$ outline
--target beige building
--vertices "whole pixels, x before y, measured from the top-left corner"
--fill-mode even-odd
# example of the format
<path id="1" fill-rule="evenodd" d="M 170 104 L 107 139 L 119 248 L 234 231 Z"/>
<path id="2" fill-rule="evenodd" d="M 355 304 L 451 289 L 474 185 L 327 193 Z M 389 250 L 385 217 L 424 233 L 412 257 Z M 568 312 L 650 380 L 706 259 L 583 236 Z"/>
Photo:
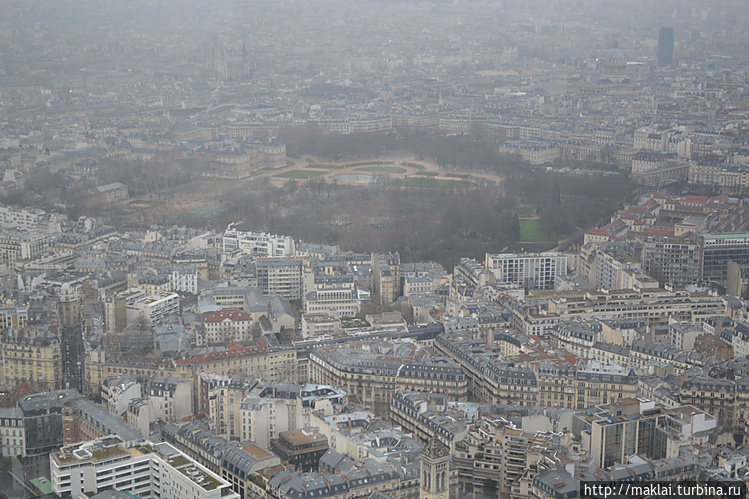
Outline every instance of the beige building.
<path id="1" fill-rule="evenodd" d="M 40 391 L 49 391 L 62 389 L 62 359 L 59 340 L 55 337 L 51 338 L 42 337 L 26 338 L 17 333 L 13 335 L 7 333 L 3 336 L 0 345 L 0 355 L 5 386 L 10 389 L 23 382 L 30 382 Z"/>
<path id="2" fill-rule="evenodd" d="M 374 355 L 359 349 L 355 345 L 343 347 L 337 345 L 318 348 L 310 354 L 309 379 L 311 383 L 323 384 L 335 386 L 356 395 L 365 407 L 379 415 L 388 413 L 393 392 L 397 390 L 444 393 L 450 401 L 467 401 L 467 383 L 466 376 L 462 369 L 454 363 L 436 362 L 428 360 L 415 360 L 408 358 L 397 358 L 385 355 Z"/>

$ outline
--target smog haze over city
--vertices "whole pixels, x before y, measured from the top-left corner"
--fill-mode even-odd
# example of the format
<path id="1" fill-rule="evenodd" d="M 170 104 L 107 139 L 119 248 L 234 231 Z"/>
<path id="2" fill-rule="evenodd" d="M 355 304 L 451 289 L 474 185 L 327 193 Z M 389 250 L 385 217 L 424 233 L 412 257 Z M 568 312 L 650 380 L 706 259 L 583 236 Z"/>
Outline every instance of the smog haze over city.
<path id="1" fill-rule="evenodd" d="M 633 497 L 658 489 L 658 494 L 745 497 L 749 471 L 749 21 L 747 0 L 533 0 L 521 1 L 299 0 L 1 0 L 0 5 L 0 498 L 409 499 L 567 499 Z"/>

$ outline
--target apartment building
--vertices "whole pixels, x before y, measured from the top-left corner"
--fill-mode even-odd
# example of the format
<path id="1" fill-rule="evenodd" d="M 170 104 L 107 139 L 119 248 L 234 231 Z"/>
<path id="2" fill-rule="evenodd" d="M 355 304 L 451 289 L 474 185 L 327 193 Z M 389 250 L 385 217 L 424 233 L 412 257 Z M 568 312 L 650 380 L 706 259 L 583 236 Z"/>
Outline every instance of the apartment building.
<path id="1" fill-rule="evenodd" d="M 65 446 L 50 455 L 51 480 L 53 492 L 62 498 L 68 496 L 74 499 L 85 499 L 104 490 L 119 490 L 138 497 L 181 497 L 187 499 L 239 499 L 239 495 L 231 490 L 231 483 L 191 459 L 167 443 L 156 444 L 148 442 L 132 447 L 117 437 L 108 437 L 91 441 Z"/>
<path id="2" fill-rule="evenodd" d="M 196 413 L 204 413 L 214 422 L 216 434 L 235 441 L 240 435 L 239 417 L 240 403 L 257 384 L 258 380 L 250 377 L 236 376 L 225 376 L 207 373 L 202 373 L 195 378 L 197 382 L 196 399 Z"/>
<path id="3" fill-rule="evenodd" d="M 388 304 L 394 302 L 401 295 L 400 282 L 400 256 L 398 253 L 384 254 L 373 254 L 371 262 L 373 275 L 373 293 L 379 297 L 380 304 Z"/>
<path id="4" fill-rule="evenodd" d="M 207 314 L 204 319 L 205 332 L 200 342 L 202 344 L 225 344 L 232 341 L 237 342 L 243 342 L 251 339 L 253 322 L 251 315 L 239 310 L 227 309 L 229 310 L 222 310 Z"/>
<path id="5" fill-rule="evenodd" d="M 8 206 L 0 206 L 0 226 L 4 229 L 14 229 L 23 232 L 29 232 L 38 230 L 40 226 L 48 217 L 45 211 L 40 209 L 31 209 Z"/>
<path id="6" fill-rule="evenodd" d="M 39 391 L 49 391 L 62 389 L 62 359 L 60 343 L 56 336 L 46 337 L 48 336 L 27 337 L 16 334 L 5 333 L 0 340 L 0 358 L 2 365 L 3 384 L 8 388 L 12 388 L 23 382 L 31 382 Z"/>
<path id="7" fill-rule="evenodd" d="M 215 436 L 203 425 L 196 421 L 178 426 L 171 424 L 163 428 L 162 433 L 163 439 L 173 445 L 204 466 L 230 483 L 233 490 L 242 499 L 265 499 L 267 495 L 264 479 L 260 478 L 260 471 L 272 469 L 281 465 L 280 458 L 249 441 L 239 442 L 230 442 L 221 437 Z"/>
<path id="8" fill-rule="evenodd" d="M 11 457 L 26 456 L 25 442 L 26 440 L 23 412 L 19 407 L 2 407 L 0 410 L 0 457 L 6 458 Z"/>
<path id="9" fill-rule="evenodd" d="M 303 272 L 304 260 L 300 258 L 287 258 L 277 257 L 275 258 L 261 258 L 256 261 L 256 268 L 257 284 L 265 296 L 276 296 L 291 300 L 299 300 L 302 298 L 303 284 Z"/>
<path id="10" fill-rule="evenodd" d="M 130 358 L 109 355 L 101 348 L 87 350 L 86 373 L 86 382 L 88 389 L 95 393 L 99 391 L 105 378 L 126 374 L 138 374 L 152 376 L 169 376 L 181 378 L 192 378 L 194 374 L 213 373 L 222 376 L 250 375 L 273 382 L 283 382 L 296 379 L 297 368 L 296 359 L 296 351 L 292 349 L 279 349 L 269 350 L 266 344 L 260 343 L 254 346 L 246 347 L 236 343 L 229 343 L 225 350 L 193 355 L 177 359 Z"/>
<path id="11" fill-rule="evenodd" d="M 235 250 L 239 250 L 244 253 L 248 253 L 260 257 L 286 257 L 295 255 L 295 244 L 294 239 L 288 236 L 282 236 L 256 232 L 240 231 L 235 228 L 235 224 L 230 224 L 223 236 L 222 241 L 223 253 L 229 253 Z"/>
<path id="12" fill-rule="evenodd" d="M 498 283 L 507 284 L 517 284 L 530 289 L 545 290 L 553 290 L 556 276 L 563 276 L 567 274 L 567 256 L 555 253 L 513 254 L 486 254 L 486 268 L 492 271 Z"/>
<path id="13" fill-rule="evenodd" d="M 701 261 L 701 249 L 699 244 L 692 243 L 687 239 L 659 238 L 657 239 L 650 239 L 645 242 L 642 254 L 642 267 L 649 275 L 658 280 L 661 285 L 672 285 L 681 287 L 692 284 L 700 283 Z"/>
<path id="14" fill-rule="evenodd" d="M 687 405 L 668 409 L 648 399 L 627 397 L 621 400 L 607 404 L 596 406 L 593 410 L 577 413 L 573 420 L 573 433 L 590 432 L 590 453 L 595 465 L 604 468 L 627 463 L 630 456 L 637 455 L 656 460 L 661 459 L 678 457 L 682 448 L 692 445 L 700 445 L 706 443 L 710 433 L 718 428 L 718 420 L 711 415 L 691 405 Z"/>
<path id="15" fill-rule="evenodd" d="M 325 315 L 339 319 L 343 317 L 354 317 L 361 311 L 361 305 L 356 288 L 327 287 L 306 293 L 304 302 L 305 310 L 305 315 Z"/>
<path id="16" fill-rule="evenodd" d="M 47 234 L 18 232 L 12 231 L 3 231 L 0 235 L 0 264 L 6 265 L 12 267 L 19 263 L 35 260 L 43 256 L 47 251 L 50 245 L 51 239 Z"/>
<path id="17" fill-rule="evenodd" d="M 180 298 L 178 294 L 171 292 L 161 291 L 153 294 L 141 297 L 126 305 L 127 324 L 137 324 L 140 320 L 145 319 L 149 325 L 153 326 L 158 325 L 163 325 L 167 320 L 171 316 L 179 313 L 179 302 Z"/>
<path id="18" fill-rule="evenodd" d="M 302 401 L 300 395 L 302 387 L 300 385 L 288 384 L 260 383 L 240 402 L 238 416 L 235 420 L 238 426 L 236 433 L 242 440 L 253 440 L 258 446 L 268 449 L 272 441 L 277 438 L 281 432 L 304 428 L 303 420 Z"/>
<path id="19" fill-rule="evenodd" d="M 462 369 L 453 362 L 439 362 L 427 360 L 416 361 L 412 359 L 373 355 L 356 347 L 335 345 L 316 349 L 310 354 L 309 379 L 310 383 L 325 384 L 339 387 L 347 392 L 357 395 L 366 408 L 379 415 L 386 414 L 390 406 L 392 394 L 396 390 L 411 390 L 415 391 L 444 393 L 450 400 L 466 401 L 468 393 L 466 376 Z"/>

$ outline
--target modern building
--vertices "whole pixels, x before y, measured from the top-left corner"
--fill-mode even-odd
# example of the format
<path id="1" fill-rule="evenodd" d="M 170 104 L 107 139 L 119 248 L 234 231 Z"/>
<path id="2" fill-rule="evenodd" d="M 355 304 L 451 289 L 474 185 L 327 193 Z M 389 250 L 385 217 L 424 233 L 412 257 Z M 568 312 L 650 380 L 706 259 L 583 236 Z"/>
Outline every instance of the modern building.
<path id="1" fill-rule="evenodd" d="M 567 255 L 550 253 L 504 254 L 486 254 L 486 268 L 493 272 L 497 282 L 503 284 L 518 284 L 529 289 L 544 290 L 554 290 L 556 276 L 563 276 L 567 274 Z"/>
<path id="2" fill-rule="evenodd" d="M 667 66 L 673 64 L 674 48 L 674 28 L 670 27 L 660 27 L 659 34 L 657 52 L 658 66 Z"/>
<path id="3" fill-rule="evenodd" d="M 263 233 L 240 231 L 235 228 L 235 224 L 230 224 L 224 234 L 222 239 L 223 251 L 225 253 L 235 250 L 261 257 L 286 257 L 295 255 L 295 246 L 293 238 L 286 236 L 282 236 Z"/>
<path id="4" fill-rule="evenodd" d="M 178 497 L 188 499 L 240 499 L 239 494 L 233 492 L 229 482 L 191 459 L 168 443 L 155 444 L 148 441 L 136 446 L 129 446 L 116 436 L 66 446 L 50 455 L 51 480 L 53 492 L 59 497 L 71 497 L 75 499 L 86 499 L 101 491 L 110 489 L 127 492 L 136 497 Z"/>
<path id="5" fill-rule="evenodd" d="M 127 324 L 138 324 L 139 320 L 144 320 L 151 326 L 161 325 L 165 323 L 168 317 L 179 313 L 179 295 L 175 293 L 161 291 L 148 296 L 144 296 L 126 305 Z"/>
<path id="6" fill-rule="evenodd" d="M 713 280 L 722 283 L 727 282 L 728 274 L 728 262 L 732 261 L 740 265 L 745 265 L 749 264 L 749 233 L 728 233 L 724 234 L 701 234 L 700 239 L 702 258 L 701 280 Z"/>
<path id="7" fill-rule="evenodd" d="M 636 454 L 651 459 L 660 459 L 678 457 L 681 449 L 690 445 L 698 445 L 707 441 L 712 431 L 717 429 L 718 422 L 716 418 L 692 406 L 685 406 L 667 409 L 650 400 L 642 398 L 627 398 L 616 402 L 576 414 L 573 420 L 573 434 L 590 431 L 590 451 L 595 465 L 604 469 L 617 464 L 627 464 L 630 457 Z"/>
<path id="8" fill-rule="evenodd" d="M 644 243 L 642 255 L 642 268 L 649 275 L 657 280 L 663 286 L 668 284 L 681 287 L 699 283 L 701 267 L 701 245 L 683 238 L 676 239 L 652 238 Z"/>
<path id="9" fill-rule="evenodd" d="M 257 285 L 266 296 L 276 296 L 291 300 L 298 300 L 302 298 L 303 284 L 303 268 L 304 260 L 300 258 L 282 257 L 269 258 L 259 258 L 256 263 L 256 269 Z"/>

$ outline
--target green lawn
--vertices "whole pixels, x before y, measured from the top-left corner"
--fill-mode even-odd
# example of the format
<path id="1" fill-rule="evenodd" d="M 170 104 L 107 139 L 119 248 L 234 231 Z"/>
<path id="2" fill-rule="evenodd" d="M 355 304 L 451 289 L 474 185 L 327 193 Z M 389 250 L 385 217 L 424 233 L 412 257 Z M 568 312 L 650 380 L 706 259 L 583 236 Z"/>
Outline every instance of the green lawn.
<path id="1" fill-rule="evenodd" d="M 533 216 L 533 209 L 529 207 L 525 207 L 514 210 L 518 217 L 523 218 L 528 218 Z"/>
<path id="2" fill-rule="evenodd" d="M 418 170 L 425 170 L 426 168 L 425 166 L 420 164 L 407 162 L 402 162 L 401 165 L 410 167 L 414 168 Z"/>
<path id="3" fill-rule="evenodd" d="M 393 166 L 369 166 L 367 167 L 357 168 L 356 171 L 363 171 L 375 173 L 388 173 L 401 174 L 406 172 L 405 169 Z"/>
<path id="4" fill-rule="evenodd" d="M 540 228 L 538 219 L 520 219 L 521 234 L 520 239 L 521 241 L 542 242 L 555 242 L 564 238 L 564 235 L 555 233 L 550 236 Z"/>
<path id="5" fill-rule="evenodd" d="M 299 179 L 308 179 L 320 176 L 329 172 L 325 171 L 318 171 L 312 170 L 308 171 L 300 170 L 293 170 L 286 172 L 275 175 L 274 177 L 280 178 Z"/>
<path id="6" fill-rule="evenodd" d="M 440 188 L 447 189 L 451 188 L 458 189 L 467 188 L 471 186 L 470 182 L 459 180 L 449 180 L 429 178 L 423 178 L 411 177 L 403 180 L 402 185 L 414 187 L 435 188 Z"/>
<path id="7" fill-rule="evenodd" d="M 447 177 L 456 178 L 466 179 L 470 177 L 470 175 L 466 174 L 458 174 L 452 173 L 448 173 L 444 175 Z"/>
<path id="8" fill-rule="evenodd" d="M 432 177 L 434 177 L 438 176 L 438 173 L 436 172 L 423 171 L 419 171 L 415 173 L 417 174 L 416 175 Z"/>

